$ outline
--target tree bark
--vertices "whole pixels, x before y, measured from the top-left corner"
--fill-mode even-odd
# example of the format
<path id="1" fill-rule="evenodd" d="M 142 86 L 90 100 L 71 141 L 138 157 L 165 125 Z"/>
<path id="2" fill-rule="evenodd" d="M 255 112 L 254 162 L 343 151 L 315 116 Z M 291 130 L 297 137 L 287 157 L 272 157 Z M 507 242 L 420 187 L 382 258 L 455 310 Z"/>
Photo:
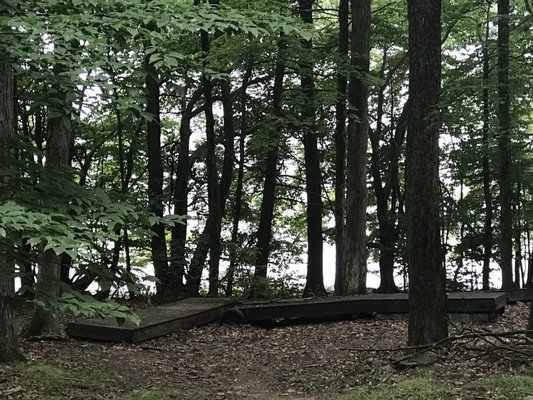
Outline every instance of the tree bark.
<path id="1" fill-rule="evenodd" d="M 345 236 L 346 180 L 346 137 L 347 97 L 348 77 L 346 72 L 349 62 L 348 54 L 349 48 L 349 26 L 350 4 L 350 0 L 340 0 L 338 13 L 339 29 L 339 45 L 338 43 L 339 62 L 337 80 L 336 124 L 335 129 L 335 167 L 336 171 L 335 178 L 335 242 L 336 256 L 335 293 L 340 294 L 342 285 L 343 247 Z"/>
<path id="2" fill-rule="evenodd" d="M 350 53 L 352 69 L 348 91 L 349 110 L 348 115 L 347 168 L 346 228 L 344 249 L 342 274 L 339 278 L 339 294 L 344 295 L 366 292 L 367 264 L 366 212 L 367 206 L 367 180 L 368 122 L 368 88 L 367 75 L 369 70 L 370 44 L 370 0 L 351 0 L 352 27 Z"/>
<path id="3" fill-rule="evenodd" d="M 307 206 L 306 210 L 308 250 L 306 285 L 303 293 L 304 297 L 313 296 L 322 296 L 326 294 L 323 279 L 323 248 L 322 225 L 322 179 L 320 167 L 320 156 L 318 148 L 316 126 L 316 98 L 312 56 L 313 45 L 311 40 L 304 40 L 302 43 L 308 54 L 308 60 L 302 62 L 300 68 L 302 94 L 305 100 L 302 112 L 302 116 L 304 121 L 303 132 L 304 158 L 305 163 Z M 314 0 L 298 0 L 300 17 L 306 24 L 313 24 L 313 10 Z"/>
<path id="4" fill-rule="evenodd" d="M 17 337 L 15 333 L 13 315 L 13 304 L 15 295 L 13 275 L 15 271 L 15 264 L 13 260 L 13 254 L 14 244 L 5 239 L 0 239 L 0 353 L 0 362 L 7 362 L 20 361 L 24 359 L 18 345 Z M 10 150 L 12 146 L 11 142 L 14 138 L 15 134 L 15 112 L 14 107 L 15 101 L 14 93 L 15 93 L 13 73 L 9 61 L 5 59 L 5 53 L 0 56 L 0 147 L 2 150 L 3 158 L 7 161 L 6 168 L 11 168 L 10 160 L 13 160 L 14 153 Z M 4 193 L 5 187 L 9 186 L 9 182 L 4 177 L 0 181 L 0 191 Z M 4 164 L 3 160 L 0 164 Z"/>
<path id="5" fill-rule="evenodd" d="M 421 345 L 436 342 L 447 336 L 445 270 L 442 260 L 442 249 L 439 231 L 439 124 L 439 103 L 441 86 L 441 0 L 408 0 L 409 40 L 409 106 L 406 167 L 407 248 L 409 271 L 409 312 L 408 345 Z"/>
<path id="6" fill-rule="evenodd" d="M 514 289 L 512 262 L 512 226 L 513 222 L 512 211 L 512 178 L 511 137 L 510 99 L 509 88 L 509 0 L 498 0 L 498 106 L 499 140 L 500 166 L 500 203 L 501 207 L 500 216 L 500 227 L 501 231 L 500 242 L 500 265 L 502 272 L 502 289 Z"/>

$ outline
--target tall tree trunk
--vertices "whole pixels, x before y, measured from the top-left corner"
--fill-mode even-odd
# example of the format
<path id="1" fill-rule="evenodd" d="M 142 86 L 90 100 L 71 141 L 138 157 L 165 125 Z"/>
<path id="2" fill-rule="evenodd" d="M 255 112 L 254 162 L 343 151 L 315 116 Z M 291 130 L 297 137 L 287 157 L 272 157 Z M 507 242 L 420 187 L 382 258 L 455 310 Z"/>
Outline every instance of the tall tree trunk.
<path id="1" fill-rule="evenodd" d="M 322 179 L 320 167 L 320 155 L 318 149 L 316 126 L 316 98 L 313 67 L 313 44 L 311 40 L 303 40 L 303 46 L 308 53 L 307 60 L 303 61 L 300 68 L 302 93 L 305 100 L 302 112 L 304 122 L 303 133 L 304 157 L 305 162 L 307 203 L 306 216 L 307 223 L 308 251 L 306 284 L 303 293 L 304 297 L 311 296 L 322 296 L 326 294 L 323 279 L 323 248 L 322 225 Z M 299 10 L 301 19 L 308 24 L 313 24 L 313 10 L 314 0 L 299 0 Z"/>
<path id="2" fill-rule="evenodd" d="M 233 177 L 235 146 L 234 142 L 235 138 L 235 133 L 233 107 L 233 99 L 229 80 L 225 80 L 221 82 L 221 89 L 223 112 L 224 154 L 222 170 L 219 188 L 219 206 L 220 212 L 218 216 L 219 220 L 216 226 L 217 231 L 213 233 L 217 239 L 211 243 L 209 265 L 210 277 L 209 296 L 218 296 L 219 276 L 219 267 L 222 250 L 221 236 L 222 226 L 222 220 L 225 213 L 226 206 L 229 195 Z"/>
<path id="3" fill-rule="evenodd" d="M 173 198 L 174 208 L 174 214 L 185 217 L 188 215 L 188 186 L 190 174 L 190 157 L 189 153 L 190 149 L 191 125 L 191 108 L 186 106 L 182 110 L 180 125 L 180 136 L 179 149 Z M 177 224 L 173 226 L 171 232 L 172 236 L 171 245 L 171 268 L 176 274 L 177 286 L 176 290 L 178 295 L 182 294 L 183 286 L 183 278 L 185 274 L 186 254 L 187 220 L 185 219 L 183 224 Z"/>
<path id="4" fill-rule="evenodd" d="M 485 43 L 483 46 L 483 82 L 482 105 L 483 111 L 482 144 L 483 148 L 482 159 L 483 188 L 485 213 L 484 218 L 484 245 L 482 275 L 482 286 L 483 290 L 490 290 L 490 264 L 492 256 L 493 231 L 492 224 L 493 214 L 491 185 L 490 158 L 490 136 L 489 121 L 490 117 L 489 92 L 490 66 L 490 62 L 488 46 L 490 27 L 489 20 L 491 4 L 490 1 L 487 7 L 485 35 Z"/>
<path id="5" fill-rule="evenodd" d="M 148 195 L 150 211 L 157 217 L 163 217 L 164 213 L 163 196 L 163 167 L 161 145 L 160 102 L 160 92 L 158 72 L 149 60 L 149 56 L 145 57 L 145 78 L 147 107 L 147 111 L 150 115 L 150 119 L 147 123 L 147 129 L 146 133 L 147 143 L 148 169 Z M 165 235 L 165 226 L 161 223 L 155 223 L 151 229 L 153 233 L 151 240 L 152 262 L 154 266 L 155 275 L 158 279 L 157 288 L 157 294 L 158 300 L 163 302 L 170 301 L 175 299 L 175 281 L 173 271 L 170 271 L 167 256 L 167 245 Z"/>
<path id="6" fill-rule="evenodd" d="M 213 112 L 213 84 L 210 77 L 204 74 L 202 80 L 204 91 L 206 127 L 206 161 L 208 192 L 208 203 L 209 213 L 204 230 L 198 239 L 197 246 L 190 265 L 186 288 L 187 294 L 194 296 L 198 294 L 203 267 L 208 253 L 209 253 L 209 296 L 218 296 L 219 278 L 219 265 L 222 249 L 221 240 L 222 220 L 231 185 L 233 173 L 234 141 L 234 126 L 231 89 L 228 81 L 221 83 L 222 99 L 224 114 L 224 154 L 222 174 L 219 182 L 218 178 L 216 150 L 215 122 Z M 209 35 L 207 31 L 202 31 L 200 35 L 202 50 L 207 54 L 210 48 Z M 212 0 L 208 2 L 213 6 L 218 6 L 218 0 Z"/>
<path id="7" fill-rule="evenodd" d="M 500 219 L 501 234 L 500 241 L 500 265 L 502 272 L 502 289 L 514 289 L 512 263 L 512 226 L 513 222 L 512 211 L 512 177 L 511 140 L 510 98 L 509 89 L 509 0 L 498 0 L 498 105 L 499 139 L 500 167 L 500 202 L 501 206 Z"/>
<path id="8" fill-rule="evenodd" d="M 13 315 L 13 304 L 15 295 L 13 275 L 15 271 L 15 264 L 13 260 L 14 244 L 0 237 L 0 353 L 0 362 L 22 361 L 24 358 L 19 348 L 14 326 Z M 0 148 L 2 149 L 3 159 L 0 164 L 6 163 L 5 168 L 11 168 L 14 152 L 10 151 L 15 133 L 15 97 L 14 80 L 12 70 L 3 50 L 0 59 Z M 0 181 L 0 191 L 5 194 L 8 190 L 9 182 L 3 177 Z"/>
<path id="9" fill-rule="evenodd" d="M 252 67 L 250 64 L 247 68 L 243 78 L 243 89 L 241 97 L 241 122 L 239 144 L 239 158 L 237 178 L 234 201 L 234 212 L 232 224 L 231 239 L 231 244 L 229 250 L 230 258 L 230 262 L 227 273 L 227 282 L 225 294 L 229 297 L 233 294 L 235 271 L 238 264 L 238 254 L 237 247 L 239 228 L 239 223 L 241 219 L 245 160 L 245 148 L 247 129 L 247 91 L 248 83 L 252 73 Z"/>
<path id="10" fill-rule="evenodd" d="M 368 86 L 367 75 L 369 70 L 370 36 L 370 0 L 352 0 L 351 5 L 352 25 L 351 44 L 350 48 L 352 69 L 348 91 L 349 112 L 348 117 L 347 170 L 346 226 L 342 274 L 340 278 L 340 289 L 339 294 L 346 295 L 366 292 L 367 264 L 366 214 L 367 202 L 367 176 L 366 172 L 368 144 Z"/>
<path id="11" fill-rule="evenodd" d="M 441 0 L 408 0 L 409 40 L 409 103 L 406 167 L 407 246 L 409 270 L 409 314 L 408 341 L 409 345 L 421 345 L 435 342 L 447 336 L 445 270 L 442 260 L 442 249 L 439 231 L 439 206 L 440 202 L 439 189 L 439 103 L 441 87 Z"/>
<path id="12" fill-rule="evenodd" d="M 335 293 L 340 294 L 342 285 L 343 247 L 345 233 L 346 171 L 346 137 L 347 95 L 348 79 L 346 71 L 349 63 L 348 53 L 349 49 L 349 24 L 350 4 L 350 0 L 340 0 L 338 13 L 339 29 L 339 42 L 338 46 L 339 60 L 339 65 L 337 79 L 337 90 L 335 140 L 335 166 L 336 170 L 335 181 L 335 242 L 336 256 Z"/>
<path id="13" fill-rule="evenodd" d="M 206 224 L 206 237 L 200 237 L 196 250 L 203 249 L 207 246 L 207 252 L 210 253 L 209 276 L 209 295 L 216 295 L 218 291 L 218 266 L 211 262 L 211 258 L 220 252 L 220 235 L 222 214 L 220 204 L 220 190 L 218 178 L 216 151 L 215 122 L 213 112 L 213 86 L 211 78 L 205 72 L 202 76 L 202 84 L 204 88 L 206 131 L 206 162 L 208 194 L 208 203 L 209 215 Z M 210 49 L 209 33 L 201 30 L 200 37 L 202 51 L 207 55 Z M 205 259 L 205 257 L 202 263 L 202 270 Z"/>
<path id="14" fill-rule="evenodd" d="M 285 69 L 282 52 L 285 47 L 284 39 L 280 38 L 278 46 L 278 57 L 275 68 L 272 107 L 272 113 L 274 122 L 272 125 L 273 129 L 269 133 L 269 149 L 266 156 L 264 181 L 261 204 L 260 217 L 257 233 L 257 242 L 255 250 L 255 262 L 254 281 L 252 291 L 252 297 L 263 297 L 266 283 L 268 262 L 270 254 L 270 244 L 272 237 L 272 228 L 275 200 L 276 182 L 278 175 L 278 157 L 279 149 L 283 135 L 281 131 L 283 114 L 282 107 L 282 98 Z"/>
<path id="15" fill-rule="evenodd" d="M 174 205 L 174 215 L 188 216 L 188 206 L 189 182 L 191 167 L 190 151 L 191 127 L 191 121 L 194 115 L 193 109 L 202 95 L 203 88 L 198 88 L 193 94 L 191 98 L 188 102 L 184 101 L 182 105 L 182 112 L 180 124 L 180 137 L 178 158 L 176 170 L 176 177 L 174 185 L 173 201 Z M 183 285 L 183 279 L 185 275 L 186 255 L 187 219 L 183 224 L 177 224 L 172 227 L 171 254 L 171 268 L 176 274 L 178 288 L 176 293 L 180 296 L 198 292 L 203 266 L 203 262 L 194 264 L 191 262 L 189 278 L 187 282 L 188 288 Z M 197 287 L 196 291 L 189 290 L 192 286 Z M 207 257 L 207 249 L 204 258 Z"/>
<path id="16" fill-rule="evenodd" d="M 64 88 L 57 86 L 53 89 L 55 103 L 49 105 L 49 114 L 47 126 L 47 136 L 45 154 L 46 159 L 45 166 L 47 173 L 47 179 L 54 179 L 54 175 L 64 176 L 65 167 L 69 165 L 70 161 L 71 131 L 70 114 L 64 110 L 71 108 L 71 104 L 67 100 L 67 94 Z M 36 299 L 56 299 L 59 295 L 59 287 L 61 276 L 62 257 L 50 249 L 44 251 L 39 262 L 36 290 Z M 32 336 L 48 336 L 53 337 L 62 335 L 62 330 L 57 319 L 57 310 L 49 304 L 45 307 L 37 305 L 34 313 L 30 322 L 24 329 L 22 335 L 27 337 Z M 54 67 L 54 73 L 58 76 L 66 71 L 66 66 L 57 63 Z"/>

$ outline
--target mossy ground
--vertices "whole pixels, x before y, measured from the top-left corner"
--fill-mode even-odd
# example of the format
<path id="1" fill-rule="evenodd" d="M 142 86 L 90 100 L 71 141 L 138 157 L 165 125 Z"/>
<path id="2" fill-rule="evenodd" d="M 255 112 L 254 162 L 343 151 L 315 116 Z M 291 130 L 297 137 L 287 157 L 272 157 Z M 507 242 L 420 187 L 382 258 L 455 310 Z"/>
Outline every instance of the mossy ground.
<path id="1" fill-rule="evenodd" d="M 533 394 L 533 372 L 517 375 L 498 375 L 488 376 L 468 383 L 439 380 L 431 375 L 423 375 L 407 378 L 392 385 L 384 384 L 376 388 L 363 388 L 354 390 L 341 396 L 339 400 L 477 400 L 481 399 L 500 400 L 522 400 Z"/>
<path id="2" fill-rule="evenodd" d="M 11 376 L 16 376 L 19 382 L 19 390 L 15 390 L 10 393 L 0 393 L 0 399 L 20 398 L 46 400 L 73 399 L 105 399 L 110 398 L 122 400 L 159 400 L 176 399 L 191 400 L 199 398 L 193 393 L 173 390 L 123 388 L 119 381 L 124 378 L 117 374 L 110 374 L 84 368 L 69 369 L 64 367 L 40 363 L 21 363 L 4 366 Z"/>

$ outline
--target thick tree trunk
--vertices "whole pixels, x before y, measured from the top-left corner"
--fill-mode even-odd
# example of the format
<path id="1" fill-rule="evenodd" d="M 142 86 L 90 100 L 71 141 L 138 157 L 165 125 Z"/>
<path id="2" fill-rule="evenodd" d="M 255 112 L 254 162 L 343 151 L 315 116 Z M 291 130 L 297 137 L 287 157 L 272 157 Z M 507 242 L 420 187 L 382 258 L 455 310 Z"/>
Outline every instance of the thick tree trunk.
<path id="1" fill-rule="evenodd" d="M 45 166 L 48 173 L 47 179 L 53 179 L 54 175 L 64 175 L 65 167 L 69 165 L 70 161 L 71 131 L 70 114 L 66 113 L 65 109 L 70 108 L 71 104 L 67 103 L 67 97 L 64 89 L 56 88 L 55 98 L 57 102 L 50 106 L 51 110 L 59 116 L 48 117 L 47 130 L 47 136 L 45 154 L 46 159 Z M 39 262 L 36 289 L 36 298 L 53 301 L 59 294 L 59 288 L 61 277 L 62 255 L 57 255 L 52 249 L 44 251 Z M 56 311 L 52 305 L 48 303 L 47 307 L 37 306 L 29 325 L 24 328 L 22 336 L 62 336 L 62 330 L 57 319 Z M 53 68 L 56 74 L 62 74 L 67 69 L 62 65 L 58 64 Z M 51 109 L 58 104 L 58 109 Z"/>
<path id="2" fill-rule="evenodd" d="M 150 115 L 150 119 L 147 123 L 147 129 L 146 133 L 147 143 L 148 171 L 148 197 L 150 210 L 156 217 L 163 217 L 164 213 L 163 196 L 163 167 L 161 147 L 161 139 L 159 77 L 155 67 L 149 62 L 148 55 L 145 60 L 145 76 L 147 107 L 147 111 Z M 160 223 L 155 223 L 151 229 L 153 233 L 151 240 L 152 262 L 154 266 L 155 275 L 158 279 L 157 288 L 157 294 L 158 300 L 162 302 L 171 301 L 175 299 L 175 278 L 172 270 L 170 270 L 167 257 L 167 245 L 165 235 L 165 229 L 164 225 Z"/>
<path id="3" fill-rule="evenodd" d="M 0 362 L 22 361 L 24 358 L 18 346 L 17 338 L 15 333 L 13 317 L 13 304 L 15 295 L 13 275 L 15 271 L 15 265 L 12 259 L 14 244 L 5 239 L 0 239 L 0 358 Z M 3 159 L 7 162 L 5 167 L 10 169 L 10 160 L 12 160 L 13 152 L 9 150 L 12 145 L 11 141 L 15 135 L 14 86 L 14 81 L 12 71 L 8 61 L 4 59 L 5 55 L 3 53 L 0 57 L 0 148 L 2 149 Z M 5 193 L 4 187 L 9 184 L 3 177 L 0 181 L 0 192 Z"/>
<path id="4" fill-rule="evenodd" d="M 485 215 L 484 216 L 484 245 L 482 275 L 482 286 L 483 290 L 490 290 L 490 264 L 492 256 L 493 231 L 492 224 L 493 214 L 491 184 L 490 159 L 490 136 L 489 121 L 490 117 L 489 94 L 490 64 L 489 51 L 486 43 L 483 47 L 483 83 L 482 104 L 483 112 L 482 143 L 483 147 L 482 162 L 483 186 Z M 487 10 L 487 19 L 485 31 L 485 43 L 489 41 L 489 17 L 491 4 L 489 3 Z"/>
<path id="5" fill-rule="evenodd" d="M 409 316 L 408 339 L 409 345 L 420 345 L 435 342 L 447 336 L 445 270 L 442 260 L 442 249 L 439 231 L 439 206 L 440 202 L 439 189 L 439 105 L 441 77 L 441 0 L 408 0 L 409 38 L 409 62 L 410 66 L 409 87 L 409 108 L 406 165 L 406 202 L 407 224 L 407 244 L 409 271 Z"/>
<path id="6" fill-rule="evenodd" d="M 340 294 L 341 290 L 343 255 L 343 248 L 345 232 L 346 172 L 346 135 L 347 97 L 348 77 L 346 71 L 349 64 L 348 52 L 349 50 L 349 24 L 350 4 L 350 0 L 340 0 L 338 13 L 339 29 L 339 62 L 337 80 L 337 90 L 335 138 L 335 167 L 336 171 L 335 178 L 335 240 L 336 258 L 335 293 Z"/>
<path id="7" fill-rule="evenodd" d="M 339 294 L 344 295 L 366 292 L 367 264 L 366 210 L 367 206 L 367 180 L 368 123 L 368 85 L 367 76 L 369 69 L 370 35 L 370 0 L 351 0 L 351 10 L 353 25 L 350 50 L 352 70 L 348 92 L 349 111 L 348 118 L 347 171 L 346 227 L 342 274 L 339 278 Z"/>
<path id="8" fill-rule="evenodd" d="M 500 219 L 500 228 L 501 232 L 500 241 L 500 265 L 502 272 L 502 289 L 514 289 L 512 263 L 512 226 L 513 222 L 512 211 L 512 181 L 511 134 L 510 100 L 509 85 L 509 0 L 498 0 L 498 111 L 499 133 L 500 173 L 500 202 L 501 206 Z"/>
<path id="9" fill-rule="evenodd" d="M 322 296 L 326 294 L 323 279 L 323 248 L 322 225 L 322 179 L 320 167 L 320 155 L 318 149 L 316 126 L 316 98 L 312 57 L 313 45 L 311 40 L 303 40 L 303 46 L 308 54 L 308 60 L 302 62 L 300 69 L 302 94 L 305 102 L 302 112 L 304 122 L 303 133 L 304 157 L 305 164 L 307 207 L 306 211 L 308 246 L 308 254 L 306 283 L 303 296 Z M 300 16 L 305 23 L 313 24 L 313 8 L 314 0 L 298 0 Z"/>
<path id="10" fill-rule="evenodd" d="M 282 125 L 281 123 L 274 123 L 268 139 L 270 144 L 269 149 L 266 156 L 264 185 L 263 188 L 259 223 L 257 233 L 257 242 L 255 252 L 255 261 L 254 282 L 252 290 L 252 297 L 263 297 L 266 283 L 268 262 L 270 254 L 270 244 L 272 237 L 272 227 L 275 201 L 276 181 L 278 174 L 278 155 L 280 143 L 283 134 L 280 130 Z M 285 46 L 282 39 L 280 39 L 278 59 L 275 66 L 272 108 L 273 120 L 277 121 L 281 120 L 283 116 L 282 107 L 282 101 L 283 85 L 285 70 L 285 66 L 282 60 L 283 56 L 281 53 Z"/>

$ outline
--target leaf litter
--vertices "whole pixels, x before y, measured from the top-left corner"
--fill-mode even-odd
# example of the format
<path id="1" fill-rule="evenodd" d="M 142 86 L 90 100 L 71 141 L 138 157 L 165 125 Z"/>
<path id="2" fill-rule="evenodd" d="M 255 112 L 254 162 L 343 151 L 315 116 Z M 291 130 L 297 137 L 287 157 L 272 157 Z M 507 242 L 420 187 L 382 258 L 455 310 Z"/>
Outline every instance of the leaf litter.
<path id="1" fill-rule="evenodd" d="M 394 360 L 406 354 L 400 350 L 389 351 L 404 346 L 407 340 L 407 320 L 362 319 L 361 320 L 282 326 L 267 329 L 248 325 L 208 325 L 135 344 L 95 342 L 72 339 L 62 342 L 40 341 L 22 341 L 22 346 L 30 365 L 50 365 L 69 372 L 70 382 L 57 389 L 53 398 L 102 399 L 128 399 L 128 393 L 143 390 L 165 392 L 168 399 L 275 399 L 290 399 L 313 400 L 331 399 L 353 388 L 361 387 L 372 388 L 394 384 L 409 376 L 419 374 L 420 368 L 394 368 Z M 457 341 L 436 350 L 439 358 L 433 365 L 422 368 L 425 373 L 451 383 L 458 388 L 468 383 L 495 373 L 518 373 L 530 367 L 532 357 L 527 357 L 533 345 L 524 338 L 508 337 L 492 337 L 481 340 Z M 527 324 L 528 307 L 521 303 L 508 307 L 502 316 L 490 323 L 450 323 L 450 334 L 458 335 L 470 332 L 497 332 L 523 330 Z M 39 399 L 39 389 L 26 380 L 20 366 L 0 365 L 0 399 Z M 93 373 L 105 378 L 102 384 L 83 384 L 84 379 L 92 379 Z"/>

